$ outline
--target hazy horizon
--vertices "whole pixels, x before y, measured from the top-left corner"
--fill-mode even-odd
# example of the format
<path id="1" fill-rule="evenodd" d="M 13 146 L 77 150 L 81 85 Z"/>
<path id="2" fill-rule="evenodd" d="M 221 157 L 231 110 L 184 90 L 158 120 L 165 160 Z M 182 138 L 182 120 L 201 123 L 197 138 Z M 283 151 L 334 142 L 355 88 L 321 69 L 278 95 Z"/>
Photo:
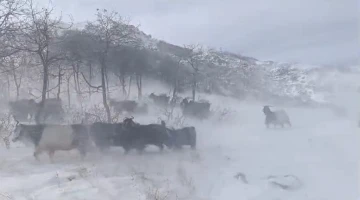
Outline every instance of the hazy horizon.
<path id="1" fill-rule="evenodd" d="M 122 0 L 118 1 L 108 0 L 101 1 L 95 0 L 88 1 L 82 0 L 71 1 L 67 0 L 53 0 L 52 3 L 58 13 L 62 12 L 64 19 L 68 19 L 67 15 L 71 14 L 76 22 L 83 22 L 93 19 L 97 8 L 117 11 L 123 16 L 130 17 L 133 24 L 140 24 L 141 30 L 157 39 L 163 40 L 176 45 L 199 43 L 204 45 L 229 51 L 262 60 L 268 60 L 286 62 L 295 62 L 314 65 L 344 65 L 357 64 L 359 60 L 359 45 L 358 34 L 359 16 L 358 12 L 359 6 L 356 0 L 335 1 L 331 0 L 306 0 L 299 2 L 293 2 L 282 0 L 277 0 L 270 2 L 263 0 L 250 1 L 246 0 L 225 0 L 221 1 L 205 0 L 174 2 L 166 0 L 156 0 L 152 1 L 138 0 L 128 1 Z M 40 5 L 46 5 L 47 0 L 39 0 Z"/>

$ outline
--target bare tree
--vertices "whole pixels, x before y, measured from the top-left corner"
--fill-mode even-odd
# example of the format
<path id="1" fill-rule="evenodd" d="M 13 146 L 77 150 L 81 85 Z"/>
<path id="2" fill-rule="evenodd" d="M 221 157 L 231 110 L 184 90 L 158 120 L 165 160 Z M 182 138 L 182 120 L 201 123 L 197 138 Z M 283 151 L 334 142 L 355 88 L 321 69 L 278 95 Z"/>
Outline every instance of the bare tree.
<path id="1" fill-rule="evenodd" d="M 39 106 L 39 110 L 35 118 L 36 122 L 39 123 L 39 116 L 42 112 L 43 106 L 46 99 L 49 83 L 49 73 L 50 67 L 55 65 L 58 62 L 65 59 L 65 54 L 59 50 L 59 46 L 63 40 L 59 36 L 61 30 L 65 30 L 70 28 L 70 24 L 67 28 L 62 22 L 60 17 L 56 18 L 52 17 L 53 9 L 47 9 L 43 8 L 38 10 L 33 4 L 32 0 L 29 0 L 29 11 L 26 13 L 27 17 L 23 23 L 20 31 L 19 29 L 17 44 L 16 49 L 24 51 L 29 52 L 37 56 L 40 61 L 42 68 L 43 81 L 42 82 L 42 96 L 41 101 Z"/>
<path id="2" fill-rule="evenodd" d="M 15 86 L 16 90 L 16 100 L 18 100 L 20 96 L 20 89 L 23 78 L 24 73 L 25 71 L 25 67 L 30 66 L 31 62 L 29 57 L 28 54 L 24 53 L 19 53 L 17 54 L 13 54 L 4 58 L 2 58 L 0 62 L 0 66 L 7 76 L 11 76 Z M 10 86 L 11 85 L 7 86 L 10 87 Z"/>
<path id="3" fill-rule="evenodd" d="M 92 38 L 96 44 L 97 48 L 94 50 L 94 54 L 97 56 L 100 68 L 101 85 L 94 88 L 101 88 L 102 92 L 103 99 L 103 103 L 107 114 L 107 118 L 108 122 L 111 122 L 111 115 L 109 106 L 107 102 L 107 88 L 106 81 L 107 83 L 108 61 L 108 57 L 111 50 L 115 47 L 126 45 L 137 45 L 139 44 L 138 40 L 136 36 L 136 28 L 130 25 L 129 26 L 129 21 L 123 18 L 116 12 L 109 12 L 106 10 L 100 10 L 98 9 L 96 14 L 97 18 L 95 22 L 91 22 L 86 25 L 85 32 L 94 36 Z"/>
<path id="4" fill-rule="evenodd" d="M 196 91 L 197 85 L 197 77 L 199 73 L 200 67 L 199 69 L 200 66 L 203 62 L 203 57 L 202 59 L 203 53 L 203 49 L 201 45 L 186 45 L 184 47 L 189 50 L 188 51 L 187 55 L 185 55 L 183 59 L 187 64 L 191 66 L 193 70 L 192 77 L 192 98 L 194 102 L 195 100 Z"/>
<path id="5" fill-rule="evenodd" d="M 26 2 L 26 0 L 0 0 L 0 58 L 2 57 L 6 57 L 18 52 L 18 50 L 11 48 L 11 43 L 15 36 L 15 32 L 18 30 L 21 20 L 19 19 L 24 13 Z"/>

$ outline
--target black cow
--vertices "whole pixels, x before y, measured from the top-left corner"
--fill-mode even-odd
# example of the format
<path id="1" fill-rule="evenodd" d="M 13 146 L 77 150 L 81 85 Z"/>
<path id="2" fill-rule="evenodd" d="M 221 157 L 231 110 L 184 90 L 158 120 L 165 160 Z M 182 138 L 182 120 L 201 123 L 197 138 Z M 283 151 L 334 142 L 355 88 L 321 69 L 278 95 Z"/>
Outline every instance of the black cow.
<path id="1" fill-rule="evenodd" d="M 168 129 L 169 132 L 171 136 L 173 146 L 176 148 L 180 149 L 184 145 L 188 145 L 193 149 L 197 148 L 196 147 L 196 131 L 195 127 L 191 126 L 190 127 L 186 127 L 179 129 Z"/>
<path id="2" fill-rule="evenodd" d="M 49 98 L 44 101 L 42 109 L 40 111 L 41 103 L 41 102 L 37 103 L 32 99 L 26 100 L 28 99 L 24 99 L 13 102 L 9 102 L 10 109 L 12 114 L 14 115 L 15 119 L 22 121 L 26 121 L 28 118 L 28 116 L 30 116 L 30 120 L 35 118 L 37 114 L 39 122 L 43 122 L 49 118 L 56 121 L 60 121 L 63 119 L 64 115 L 64 111 L 62 107 L 62 103 L 61 99 L 51 98 Z"/>
<path id="3" fill-rule="evenodd" d="M 152 92 L 149 96 L 149 98 L 153 100 L 156 105 L 161 106 L 167 106 L 169 104 L 170 98 L 170 97 L 165 94 L 156 95 L 153 93 Z"/>
<path id="4" fill-rule="evenodd" d="M 136 101 L 132 100 L 128 100 L 118 101 L 111 99 L 110 98 L 109 105 L 114 108 L 115 111 L 121 114 L 121 113 L 125 112 L 139 114 L 148 112 L 148 108 L 147 104 L 139 105 Z"/>
<path id="5" fill-rule="evenodd" d="M 126 118 L 123 122 L 123 128 L 121 132 L 114 139 L 114 145 L 121 146 L 124 148 L 126 154 L 132 149 L 136 149 L 141 154 L 147 145 L 153 145 L 158 146 L 162 152 L 165 144 L 168 148 L 172 147 L 171 139 L 169 134 L 166 128 L 163 124 L 155 124 L 141 125 L 134 122 L 132 118 Z"/>
<path id="6" fill-rule="evenodd" d="M 20 99 L 22 100 L 14 101 L 10 101 L 9 104 L 11 114 L 18 120 L 23 121 L 27 121 L 29 116 L 31 120 L 36 113 L 37 109 L 37 103 L 32 99 Z"/>
<path id="7" fill-rule="evenodd" d="M 60 150 L 67 151 L 74 149 L 78 150 L 83 158 L 86 156 L 87 148 L 90 144 L 87 126 L 82 124 L 62 125 L 48 125 L 43 124 L 31 125 L 17 124 L 14 133 L 15 133 L 12 141 L 15 142 L 19 140 L 25 142 L 30 142 L 35 145 L 35 151 L 33 155 L 38 161 L 38 155 L 46 150 L 48 152 L 51 162 L 53 162 L 53 157 L 55 152 Z"/>
<path id="8" fill-rule="evenodd" d="M 208 117 L 210 113 L 210 103 L 208 102 L 202 102 L 188 101 L 185 97 L 181 103 L 180 105 L 182 109 L 182 111 L 185 116 L 189 116 L 196 117 L 200 119 L 203 119 Z"/>
<path id="9" fill-rule="evenodd" d="M 37 109 L 38 112 L 35 114 L 39 114 L 39 120 L 42 122 L 50 118 L 51 120 L 56 121 L 62 121 L 64 116 L 64 111 L 62 107 L 62 101 L 61 99 L 53 98 L 48 98 L 50 99 L 45 99 L 45 100 L 43 104 L 43 108 L 40 113 L 40 109 L 41 103 L 40 101 L 37 105 L 38 108 Z"/>
<path id="10" fill-rule="evenodd" d="M 285 124 L 287 124 L 290 126 L 292 126 L 290 120 L 290 119 L 285 110 L 281 109 L 280 110 L 272 111 L 270 110 L 269 106 L 264 106 L 263 108 L 263 112 L 266 116 L 265 121 L 265 123 L 268 129 L 271 123 L 272 124 L 276 127 L 277 125 L 281 125 L 279 126 L 284 127 Z"/>
<path id="11" fill-rule="evenodd" d="M 113 123 L 115 124 L 110 123 L 96 122 L 91 125 L 90 126 L 90 135 L 96 146 L 102 151 L 109 148 L 109 147 L 113 145 L 113 141 L 114 137 L 118 134 L 121 134 L 121 131 L 122 123 Z"/>

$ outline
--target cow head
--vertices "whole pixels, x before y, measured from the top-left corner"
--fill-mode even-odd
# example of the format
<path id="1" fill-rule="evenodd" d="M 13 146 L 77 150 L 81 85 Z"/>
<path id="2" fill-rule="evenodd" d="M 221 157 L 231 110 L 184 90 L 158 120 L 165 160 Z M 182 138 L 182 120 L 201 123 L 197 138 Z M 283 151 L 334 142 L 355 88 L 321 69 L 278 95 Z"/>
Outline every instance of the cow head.
<path id="1" fill-rule="evenodd" d="M 149 98 L 153 99 L 154 97 L 155 99 L 155 94 L 153 93 L 152 92 L 149 96 Z"/>
<path id="2" fill-rule="evenodd" d="M 267 105 L 263 107 L 263 113 L 266 115 L 270 114 L 272 111 L 270 110 L 270 106 Z"/>
<path id="3" fill-rule="evenodd" d="M 165 127 L 166 127 L 166 124 L 164 120 L 161 120 L 161 125 Z"/>
<path id="4" fill-rule="evenodd" d="M 188 104 L 189 103 L 187 99 L 188 98 L 184 98 L 181 102 L 180 104 L 181 108 L 185 108 Z"/>
<path id="5" fill-rule="evenodd" d="M 124 126 L 127 127 L 132 127 L 136 126 L 136 123 L 133 121 L 134 117 L 133 116 L 129 118 L 126 117 L 123 121 Z"/>

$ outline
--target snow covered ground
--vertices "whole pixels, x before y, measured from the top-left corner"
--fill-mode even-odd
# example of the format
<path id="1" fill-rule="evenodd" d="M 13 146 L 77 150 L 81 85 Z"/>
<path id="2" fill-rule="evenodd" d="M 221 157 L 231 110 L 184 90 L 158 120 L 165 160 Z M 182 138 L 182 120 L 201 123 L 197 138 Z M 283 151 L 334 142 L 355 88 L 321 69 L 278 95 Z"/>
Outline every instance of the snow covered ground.
<path id="1" fill-rule="evenodd" d="M 195 152 L 187 148 L 174 152 L 169 150 L 159 153 L 157 147 L 149 147 L 144 155 L 139 155 L 135 152 L 125 156 L 121 148 L 114 148 L 104 156 L 92 151 L 83 163 L 76 151 L 55 153 L 55 163 L 51 164 L 46 154 L 42 154 L 40 163 L 34 160 L 32 148 L 14 145 L 8 150 L 0 148 L 0 199 L 12 199 L 17 200 L 28 199 L 45 200 L 60 199 L 65 200 L 70 199 L 103 200 L 112 199 L 141 200 L 158 200 L 188 199 L 195 200 L 350 200 L 357 199 L 359 195 L 358 169 L 359 151 L 359 130 L 356 119 L 352 116 L 348 118 L 335 116 L 332 112 L 323 109 L 285 108 L 289 115 L 293 124 L 292 128 L 266 130 L 261 104 L 238 102 L 225 98 L 209 100 L 215 104 L 225 105 L 236 112 L 224 121 L 211 120 L 200 122 L 194 122 L 187 120 L 186 124 L 195 126 L 198 134 L 198 147 Z M 155 116 L 150 121 L 158 120 Z"/>

